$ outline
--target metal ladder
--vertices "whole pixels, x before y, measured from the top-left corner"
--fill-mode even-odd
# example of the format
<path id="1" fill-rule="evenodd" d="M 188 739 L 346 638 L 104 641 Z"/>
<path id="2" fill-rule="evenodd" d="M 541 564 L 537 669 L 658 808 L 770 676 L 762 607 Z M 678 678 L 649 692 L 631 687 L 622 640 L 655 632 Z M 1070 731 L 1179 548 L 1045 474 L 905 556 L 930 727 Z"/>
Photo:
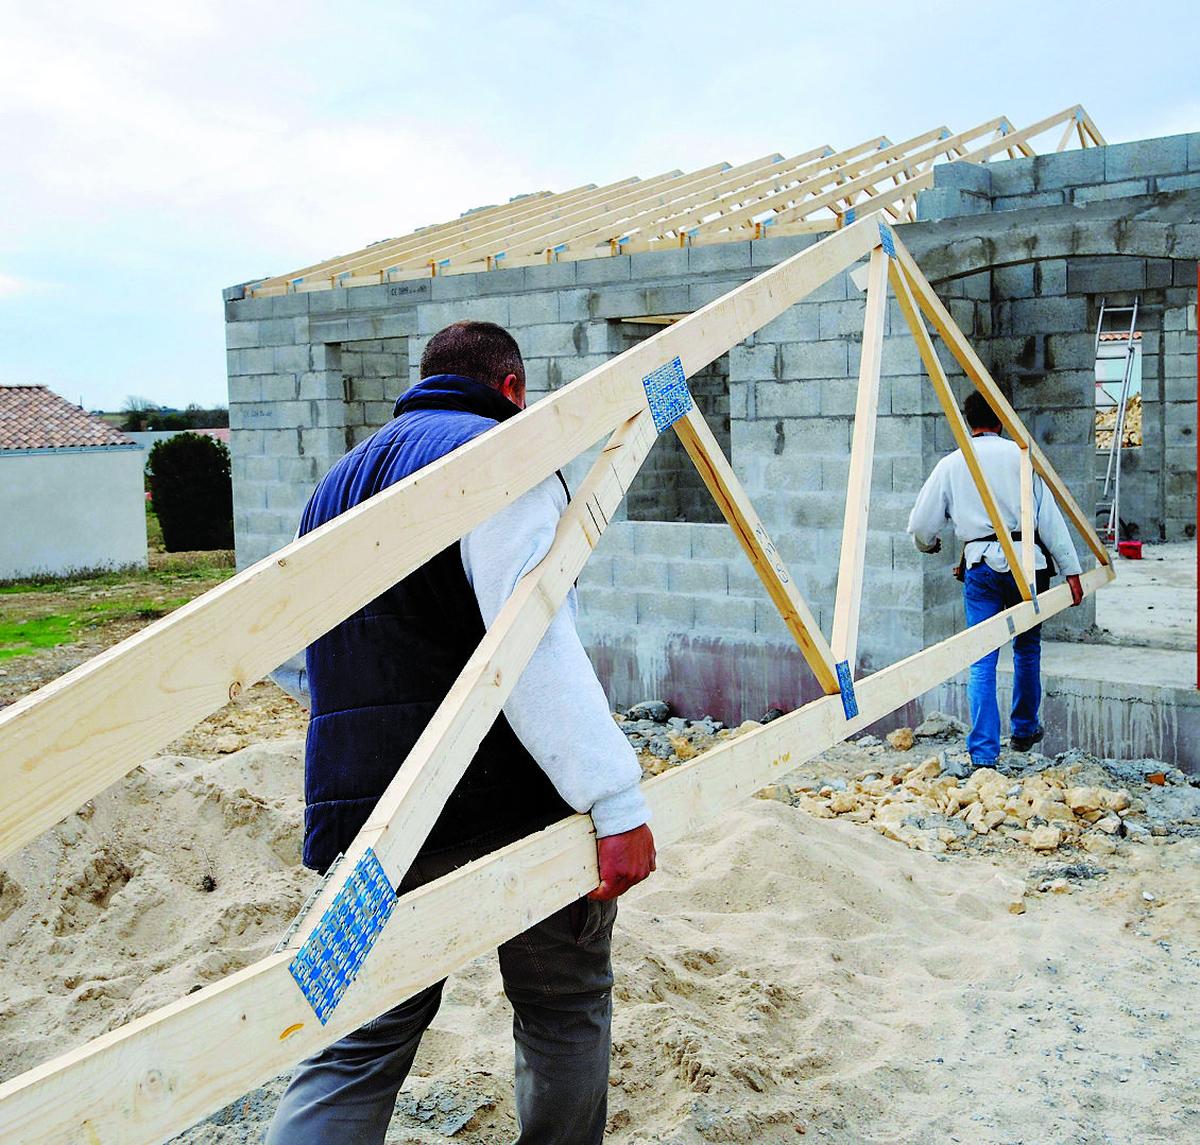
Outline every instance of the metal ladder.
<path id="1" fill-rule="evenodd" d="M 1097 519 L 1105 519 L 1098 531 L 1108 543 L 1115 544 L 1119 539 L 1118 532 L 1120 527 L 1119 508 L 1121 461 L 1125 419 L 1131 382 L 1136 342 L 1135 338 L 1139 299 L 1135 298 L 1132 306 L 1108 307 L 1105 298 L 1101 298 L 1099 317 L 1095 340 L 1095 358 L 1099 362 L 1099 352 L 1103 334 L 1124 332 L 1120 330 L 1105 330 L 1105 316 L 1128 313 L 1130 317 L 1124 345 L 1124 365 L 1121 388 L 1112 442 L 1110 446 L 1102 495 L 1096 509 Z"/>

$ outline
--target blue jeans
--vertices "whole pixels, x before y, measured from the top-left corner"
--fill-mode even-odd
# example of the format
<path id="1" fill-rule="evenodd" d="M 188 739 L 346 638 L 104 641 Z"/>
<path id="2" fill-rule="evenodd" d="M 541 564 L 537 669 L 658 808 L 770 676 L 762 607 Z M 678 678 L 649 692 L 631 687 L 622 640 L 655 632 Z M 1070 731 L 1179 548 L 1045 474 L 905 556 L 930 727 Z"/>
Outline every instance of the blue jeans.
<path id="1" fill-rule="evenodd" d="M 993 765 L 998 758 L 1000 747 L 1000 719 L 996 688 L 996 672 L 999 655 L 998 648 L 976 662 L 970 667 L 968 691 L 972 725 L 966 740 L 972 763 L 978 766 Z M 1038 625 L 1014 637 L 1012 642 L 1014 665 L 1012 705 L 1010 720 L 1011 735 L 1030 738 L 1040 730 L 1038 715 L 1041 698 L 1040 663 L 1041 633 Z M 982 562 L 966 570 L 963 593 L 966 622 L 972 626 L 1022 602 L 1012 572 L 998 573 Z M 1043 591 L 1048 578 L 1039 571 L 1038 590 Z"/>

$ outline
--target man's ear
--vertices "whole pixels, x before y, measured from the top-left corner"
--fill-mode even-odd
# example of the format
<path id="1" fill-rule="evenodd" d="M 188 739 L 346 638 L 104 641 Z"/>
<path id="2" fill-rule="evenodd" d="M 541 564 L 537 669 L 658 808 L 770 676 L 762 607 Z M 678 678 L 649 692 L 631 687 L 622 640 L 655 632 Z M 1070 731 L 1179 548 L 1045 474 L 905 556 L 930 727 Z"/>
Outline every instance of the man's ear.
<path id="1" fill-rule="evenodd" d="M 504 379 L 500 387 L 500 392 L 509 400 L 520 408 L 525 408 L 525 386 L 517 375 L 510 373 Z"/>

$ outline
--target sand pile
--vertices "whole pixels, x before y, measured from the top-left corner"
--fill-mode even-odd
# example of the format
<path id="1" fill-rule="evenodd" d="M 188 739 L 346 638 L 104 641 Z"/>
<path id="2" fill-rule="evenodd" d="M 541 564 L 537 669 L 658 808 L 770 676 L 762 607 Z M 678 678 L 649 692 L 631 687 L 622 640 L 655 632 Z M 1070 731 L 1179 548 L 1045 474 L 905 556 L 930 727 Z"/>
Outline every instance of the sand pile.
<path id="1" fill-rule="evenodd" d="M 994 802 L 992 777 L 949 785 L 923 766 L 929 751 L 902 753 L 883 745 L 840 747 L 785 781 L 797 801 L 748 800 L 710 828 L 661 852 L 658 874 L 623 900 L 614 952 L 618 979 L 608 1139 L 626 1143 L 956 1141 L 1135 1142 L 1200 1139 L 1200 1040 L 1191 1012 L 1200 977 L 1199 837 L 1118 834 L 1102 864 L 1061 863 L 1012 840 L 1032 819 L 979 834 L 957 813 Z M 260 957 L 275 944 L 313 880 L 299 865 L 302 742 L 292 739 L 205 759 L 159 757 L 7 862 L 0 883 L 0 1069 L 6 1077 Z M 511 1016 L 491 955 L 455 974 L 396 1111 L 388 1142 L 493 1145 L 513 1138 Z M 937 791 L 978 796 L 945 815 L 968 832 L 966 844 L 928 852 L 871 829 L 880 805 L 921 805 Z M 180 1141 L 210 1145 L 259 1142 L 284 1082 L 279 1078 L 184 1134 Z M 657 736 L 673 736 L 698 751 L 733 734 L 713 720 L 647 727 L 645 755 L 674 766 L 647 746 Z M 1191 789 L 1129 781 L 1122 824 L 1151 817 L 1150 799 L 1172 795 L 1182 808 Z M 1072 786 L 1119 790 L 1088 764 L 1055 765 Z M 859 824 L 831 808 L 835 794 L 855 794 L 872 818 Z M 852 790 L 878 772 L 893 800 Z M 955 765 L 956 742 L 948 737 L 938 757 L 942 771 Z M 1029 906 L 1025 914 L 1009 913 L 1018 888 Z"/>
<path id="2" fill-rule="evenodd" d="M 164 756 L 152 760 L 5 862 L 0 879 L 0 1073 L 7 1076 L 218 979 L 262 956 L 273 946 L 302 901 L 313 876 L 299 865 L 302 771 L 296 742 L 260 746 L 219 760 Z"/>

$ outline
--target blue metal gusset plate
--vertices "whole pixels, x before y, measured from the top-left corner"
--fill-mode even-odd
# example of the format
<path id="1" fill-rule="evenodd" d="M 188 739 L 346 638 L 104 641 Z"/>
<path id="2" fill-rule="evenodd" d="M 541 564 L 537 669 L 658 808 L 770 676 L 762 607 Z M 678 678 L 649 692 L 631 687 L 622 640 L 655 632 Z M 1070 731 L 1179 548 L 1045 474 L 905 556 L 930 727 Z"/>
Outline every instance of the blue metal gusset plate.
<path id="1" fill-rule="evenodd" d="M 895 248 L 891 231 L 885 224 L 879 223 L 879 230 L 882 249 L 888 257 L 895 258 L 896 256 Z"/>
<path id="2" fill-rule="evenodd" d="M 323 1026 L 359 971 L 397 902 L 394 889 L 374 851 L 368 848 L 317 926 L 291 962 L 289 970 Z"/>
<path id="3" fill-rule="evenodd" d="M 852 677 L 848 661 L 841 661 L 835 665 L 845 717 L 848 720 L 855 718 L 859 713 Z"/>
<path id="4" fill-rule="evenodd" d="M 642 378 L 649 407 L 658 433 L 663 432 L 692 409 L 693 403 L 680 358 L 677 357 Z"/>

